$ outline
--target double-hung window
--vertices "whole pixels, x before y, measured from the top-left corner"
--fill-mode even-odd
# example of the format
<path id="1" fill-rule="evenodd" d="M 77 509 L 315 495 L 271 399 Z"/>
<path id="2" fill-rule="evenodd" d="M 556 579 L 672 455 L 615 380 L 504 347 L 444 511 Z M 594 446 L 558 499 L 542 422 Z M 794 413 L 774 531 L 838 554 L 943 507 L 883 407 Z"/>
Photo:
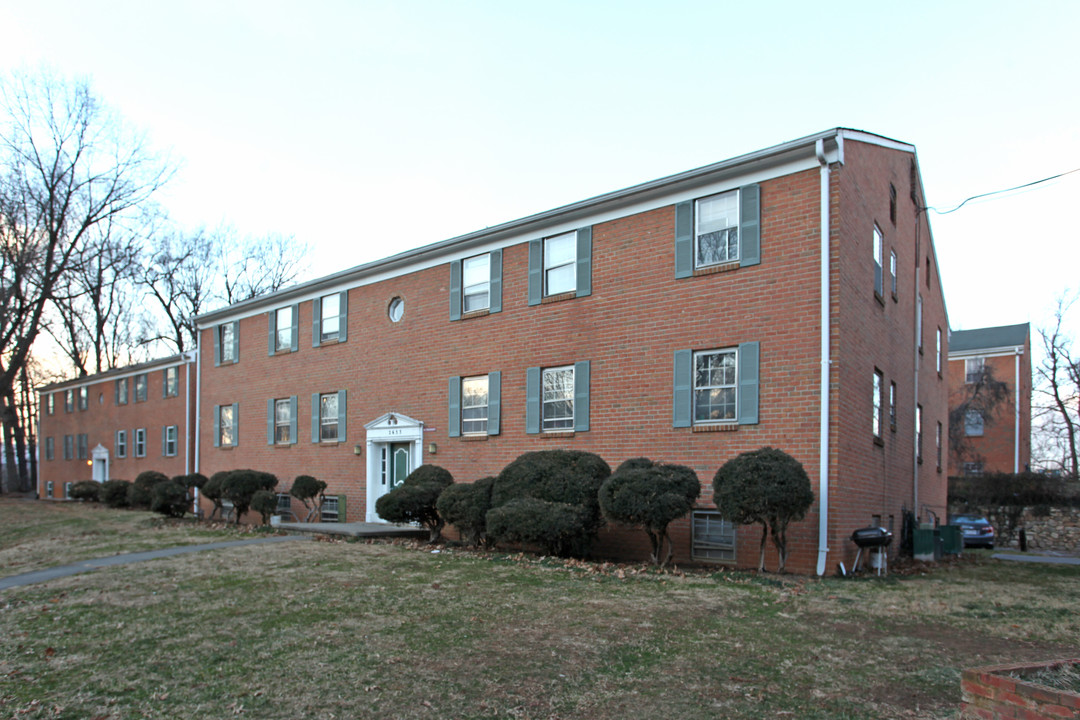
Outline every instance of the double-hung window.
<path id="1" fill-rule="evenodd" d="M 590 427 L 590 362 L 584 361 L 570 365 L 545 368 L 536 367 L 528 368 L 526 375 L 526 433 L 588 431 Z M 489 414 L 493 395 L 489 384 Z"/>
<path id="2" fill-rule="evenodd" d="M 500 431 L 501 397 L 501 373 L 497 371 L 488 374 L 468 377 L 451 377 L 449 381 L 449 437 L 498 435 Z"/>
<path id="3" fill-rule="evenodd" d="M 115 437 L 115 450 L 117 458 L 127 458 L 127 430 L 117 430 Z"/>
<path id="4" fill-rule="evenodd" d="M 129 378 L 120 378 L 115 381 L 115 405 L 124 405 L 128 404 L 128 400 Z"/>
<path id="5" fill-rule="evenodd" d="M 564 366 L 553 368 L 545 368 L 542 372 L 542 430 L 549 431 L 572 430 L 574 426 L 574 366 Z"/>
<path id="6" fill-rule="evenodd" d="M 84 386 L 78 389 L 78 407 L 80 411 L 85 411 L 88 407 L 88 387 Z"/>
<path id="7" fill-rule="evenodd" d="M 268 351 L 270 355 L 297 351 L 298 345 L 298 324 L 299 306 L 295 304 L 272 310 L 268 313 L 269 327 L 268 337 L 269 341 Z"/>
<path id="8" fill-rule="evenodd" d="M 147 375 L 143 373 L 136 375 L 134 380 L 135 390 L 135 402 L 145 402 L 147 399 Z"/>
<path id="9" fill-rule="evenodd" d="M 55 411 L 55 393 L 49 393 L 46 397 L 46 409 L 48 415 L 54 415 Z"/>
<path id="10" fill-rule="evenodd" d="M 883 414 L 882 400 L 883 394 L 883 375 L 880 371 L 875 370 L 873 376 L 873 406 L 872 428 L 874 439 L 881 439 L 882 436 Z"/>
<path id="11" fill-rule="evenodd" d="M 269 445 L 288 445 L 295 444 L 296 440 L 297 412 L 297 396 L 273 399 L 268 401 L 268 433 L 267 437 Z"/>
<path id="12" fill-rule="evenodd" d="M 63 460 L 71 460 L 74 456 L 74 436 L 70 435 L 65 435 L 63 441 Z"/>
<path id="13" fill-rule="evenodd" d="M 873 231 L 873 251 L 874 273 L 874 292 L 879 298 L 883 296 L 883 235 L 879 227 L 875 224 Z"/>
<path id="14" fill-rule="evenodd" d="M 939 473 L 942 469 L 943 441 L 943 427 L 940 421 L 936 425 L 936 468 Z"/>
<path id="15" fill-rule="evenodd" d="M 897 387 L 895 381 L 890 381 L 889 390 L 889 414 L 890 430 L 894 432 L 896 431 L 897 423 Z"/>
<path id="16" fill-rule="evenodd" d="M 703 350 L 677 350 L 674 356 L 673 427 L 709 426 L 758 424 L 760 345 L 756 342 L 746 342 L 734 347 Z"/>
<path id="17" fill-rule="evenodd" d="M 936 372 L 940 375 L 942 371 L 942 331 L 940 327 L 936 329 Z"/>
<path id="18" fill-rule="evenodd" d="M 215 366 L 234 363 L 238 361 L 239 342 L 238 327 L 238 321 L 232 321 L 216 326 L 214 334 Z"/>
<path id="19" fill-rule="evenodd" d="M 45 437 L 45 458 L 48 462 L 54 459 L 55 452 L 54 445 L 54 437 Z"/>
<path id="20" fill-rule="evenodd" d="M 84 460 L 88 458 L 88 434 L 82 433 L 77 435 L 77 459 Z"/>
<path id="21" fill-rule="evenodd" d="M 965 358 L 965 382 L 968 384 L 975 384 L 981 381 L 983 376 L 985 359 L 983 357 Z"/>
<path id="22" fill-rule="evenodd" d="M 916 457 L 918 462 L 922 462 L 923 455 L 922 452 L 922 405 L 916 405 L 915 422 Z"/>
<path id="23" fill-rule="evenodd" d="M 213 435 L 215 447 L 235 447 L 238 443 L 238 403 L 223 405 L 214 406 L 214 424 Z"/>
<path id="24" fill-rule="evenodd" d="M 451 263 L 450 296 L 450 320 L 460 320 L 463 315 L 501 312 L 502 299 L 502 250 L 493 251 L 461 260 L 456 260 Z"/>
<path id="25" fill-rule="evenodd" d="M 891 287 L 891 294 L 895 302 L 898 301 L 898 289 L 897 258 L 895 250 L 890 250 L 890 265 Z"/>
<path id="26" fill-rule="evenodd" d="M 162 455 L 166 457 L 172 457 L 177 455 L 178 426 L 172 425 L 163 427 L 162 432 Z"/>
<path id="27" fill-rule="evenodd" d="M 179 388 L 178 367 L 164 368 L 163 375 L 163 397 L 168 398 L 178 396 Z"/>
<path id="28" fill-rule="evenodd" d="M 528 305 L 540 305 L 546 298 L 581 297 L 590 295 L 592 286 L 592 228 L 589 227 L 533 241 L 529 243 L 529 266 Z"/>
<path id="29" fill-rule="evenodd" d="M 146 432 L 145 428 L 135 429 L 135 441 L 134 454 L 136 458 L 141 458 L 146 456 Z"/>
<path id="30" fill-rule="evenodd" d="M 325 343 L 344 342 L 347 338 L 347 305 L 348 301 L 347 290 L 319 297 L 313 301 L 313 322 L 312 341 L 313 347 L 318 347 Z"/>
<path id="31" fill-rule="evenodd" d="M 760 185 L 753 184 L 694 200 L 678 203 L 675 208 L 675 274 L 677 278 L 690 277 L 697 273 L 707 273 L 723 268 L 759 265 L 761 256 L 760 219 Z"/>
<path id="32" fill-rule="evenodd" d="M 74 389 L 69 389 L 65 390 L 64 399 L 64 407 L 65 413 L 73 412 L 74 408 Z"/>
<path id="33" fill-rule="evenodd" d="M 976 437 L 984 435 L 985 420 L 983 415 L 979 410 L 972 408 L 968 408 L 965 413 L 964 418 L 965 436 Z"/>
<path id="34" fill-rule="evenodd" d="M 311 441 L 315 443 L 324 442 L 330 443 L 343 442 L 346 438 L 346 391 L 342 390 L 337 392 L 327 393 L 314 393 L 311 398 L 312 423 L 311 432 Z"/>

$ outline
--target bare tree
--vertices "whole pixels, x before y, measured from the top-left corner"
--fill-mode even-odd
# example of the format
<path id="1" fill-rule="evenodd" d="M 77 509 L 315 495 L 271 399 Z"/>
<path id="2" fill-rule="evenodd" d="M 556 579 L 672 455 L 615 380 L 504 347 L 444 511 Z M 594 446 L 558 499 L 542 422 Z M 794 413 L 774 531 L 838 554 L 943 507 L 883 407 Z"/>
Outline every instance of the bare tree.
<path id="1" fill-rule="evenodd" d="M 294 237 L 273 233 L 263 236 L 250 235 L 240 238 L 234 228 L 220 228 L 215 235 L 214 243 L 218 269 L 222 280 L 221 299 L 229 305 L 275 291 L 295 281 L 306 268 L 307 245 L 296 243 Z"/>
<path id="2" fill-rule="evenodd" d="M 148 150 L 142 138 L 130 131 L 96 99 L 85 81 L 67 82 L 43 72 L 39 75 L 17 74 L 0 79 L 0 400 L 0 417 L 5 427 L 17 425 L 19 414 L 14 402 L 16 382 L 43 327 L 47 309 L 94 228 L 144 203 L 168 178 L 169 166 Z"/>
<path id="3" fill-rule="evenodd" d="M 1059 456 L 1064 474 L 1071 479 L 1077 479 L 1080 466 L 1078 462 L 1077 433 L 1080 424 L 1080 365 L 1072 347 L 1073 339 L 1063 328 L 1064 318 L 1073 301 L 1059 298 L 1054 315 L 1053 327 L 1040 328 L 1039 333 L 1043 348 L 1043 358 L 1037 370 L 1038 392 L 1041 400 L 1038 411 L 1041 437 L 1037 444 L 1044 453 Z"/>
<path id="4" fill-rule="evenodd" d="M 165 228 L 157 232 L 149 247 L 149 259 L 141 280 L 164 317 L 165 327 L 148 333 L 143 342 L 162 341 L 178 353 L 195 346 L 195 328 L 193 318 L 205 309 L 215 295 L 216 268 L 214 262 L 214 248 L 211 239 L 203 229 L 185 233 L 177 228 Z"/>

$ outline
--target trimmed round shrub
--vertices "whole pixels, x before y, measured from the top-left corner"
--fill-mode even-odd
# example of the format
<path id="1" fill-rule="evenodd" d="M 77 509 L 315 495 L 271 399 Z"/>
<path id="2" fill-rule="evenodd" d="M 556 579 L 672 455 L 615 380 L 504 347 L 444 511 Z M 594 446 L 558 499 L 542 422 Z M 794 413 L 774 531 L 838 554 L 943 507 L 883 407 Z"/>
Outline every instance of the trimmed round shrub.
<path id="1" fill-rule="evenodd" d="M 429 543 L 438 542 L 441 537 L 441 531 L 445 523 L 436 508 L 436 503 L 443 490 L 453 484 L 453 477 L 449 472 L 440 466 L 425 464 L 420 466 L 407 476 L 401 485 L 376 500 L 376 513 L 387 522 L 404 523 L 416 522 L 429 529 Z"/>
<path id="2" fill-rule="evenodd" d="M 728 461 L 717 471 L 713 481 L 713 500 L 720 514 L 735 524 L 761 523 L 763 529 L 760 545 L 759 570 L 764 570 L 766 538 L 771 535 L 779 556 L 778 572 L 784 572 L 787 558 L 787 544 L 786 531 L 790 522 L 801 520 L 814 501 L 814 496 L 809 478 L 803 466 L 794 458 L 781 450 L 766 447 L 755 451 L 745 452 Z"/>
<path id="3" fill-rule="evenodd" d="M 101 484 L 94 481 L 80 481 L 75 483 L 71 486 L 69 494 L 71 499 L 83 501 L 96 502 L 100 501 L 101 488 Z"/>
<path id="4" fill-rule="evenodd" d="M 239 518 L 248 512 L 255 494 L 260 490 L 272 491 L 276 486 L 278 481 L 276 476 L 266 472 L 247 469 L 229 471 L 222 481 L 222 498 L 232 502 L 235 510 L 235 517 L 234 522 L 239 523 Z"/>
<path id="5" fill-rule="evenodd" d="M 487 534 L 496 541 L 525 542 L 537 545 L 548 554 L 584 556 L 602 523 L 598 499 L 599 488 L 611 473 L 610 466 L 598 455 L 584 451 L 566 450 L 548 450 L 525 453 L 506 466 L 496 478 L 492 488 L 492 509 L 487 516 Z M 534 499 L 545 503 L 528 503 L 517 508 L 509 515 L 501 515 L 499 522 L 493 525 L 491 513 L 515 500 Z M 507 524 L 510 517 L 524 523 L 520 529 Z M 565 525 L 571 518 L 578 524 L 571 534 Z M 525 512 L 530 509 L 540 513 L 536 518 L 526 518 Z M 574 512 L 554 511 L 557 505 L 565 505 Z M 546 530 L 541 530 L 546 522 L 552 526 Z M 535 538 L 526 542 L 525 537 Z"/>
<path id="6" fill-rule="evenodd" d="M 436 509 L 445 522 L 455 526 L 465 541 L 471 545 L 475 546 L 486 542 L 486 516 L 491 507 L 491 493 L 495 477 L 486 477 L 471 483 L 456 483 L 445 488 L 436 502 Z"/>
<path id="7" fill-rule="evenodd" d="M 646 458 L 634 458 L 623 462 L 602 485 L 598 497 L 603 515 L 608 521 L 643 528 L 649 537 L 651 548 L 651 562 L 664 567 L 670 560 L 674 550 L 667 530 L 669 524 L 689 513 L 700 494 L 700 482 L 694 470 L 684 465 L 656 463 Z M 668 546 L 666 555 L 661 559 L 665 542 Z"/>
<path id="8" fill-rule="evenodd" d="M 321 507 L 321 503 L 317 499 L 326 489 L 327 483 L 308 475 L 301 475 L 296 477 L 290 490 L 291 495 L 301 501 L 308 512 L 304 520 L 305 522 L 311 519 Z"/>
<path id="9" fill-rule="evenodd" d="M 186 485 L 174 479 L 156 483 L 151 490 L 151 502 L 150 509 L 163 515 L 176 518 L 182 517 L 188 509 L 190 501 Z"/>
<path id="10" fill-rule="evenodd" d="M 128 503 L 130 507 L 141 509 L 149 509 L 152 501 L 152 489 L 158 482 L 168 482 L 169 478 L 160 472 L 151 470 L 140 473 L 128 489 Z"/>
<path id="11" fill-rule="evenodd" d="M 563 557 L 585 554 L 591 539 L 583 530 L 590 522 L 589 512 L 585 507 L 547 501 L 530 497 L 513 500 L 488 512 L 486 518 L 487 532 L 502 542 L 520 543 L 540 547 L 548 554 Z"/>
<path id="12" fill-rule="evenodd" d="M 224 480 L 228 475 L 228 471 L 220 471 L 213 474 L 200 489 L 200 494 L 212 502 L 213 506 L 212 510 L 208 519 L 212 520 L 215 516 L 221 517 L 223 509 L 222 501 L 223 499 L 223 486 Z"/>
<path id="13" fill-rule="evenodd" d="M 129 481 L 118 479 L 113 479 L 103 483 L 100 490 L 100 497 L 101 501 L 111 508 L 121 508 L 128 507 L 128 499 L 129 489 L 131 485 Z"/>
<path id="14" fill-rule="evenodd" d="M 264 489 L 260 489 L 253 494 L 251 501 L 251 509 L 261 515 L 263 525 L 268 523 L 270 518 L 276 511 L 278 502 L 276 493 L 272 491 Z"/>
<path id="15" fill-rule="evenodd" d="M 194 489 L 202 489 L 208 481 L 208 478 L 200 473 L 189 473 L 191 474 L 173 476 L 172 480 L 181 484 L 189 490 Z"/>

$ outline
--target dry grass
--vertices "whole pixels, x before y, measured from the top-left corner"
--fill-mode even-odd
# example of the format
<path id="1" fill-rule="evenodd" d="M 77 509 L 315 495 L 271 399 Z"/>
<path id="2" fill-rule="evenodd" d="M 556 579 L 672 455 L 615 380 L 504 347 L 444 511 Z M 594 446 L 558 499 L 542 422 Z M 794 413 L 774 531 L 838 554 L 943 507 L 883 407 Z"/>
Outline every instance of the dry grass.
<path id="1" fill-rule="evenodd" d="M 0 716 L 33 718 L 198 718 L 236 716 L 263 718 L 652 718 L 948 718 L 958 714 L 960 669 L 983 664 L 1074 656 L 1080 625 L 1079 568 L 1008 565 L 982 558 L 920 575 L 856 581 L 761 577 L 752 574 L 695 572 L 659 574 L 645 568 L 557 561 L 400 544 L 313 542 L 235 548 L 107 569 L 6 592 L 0 600 Z"/>

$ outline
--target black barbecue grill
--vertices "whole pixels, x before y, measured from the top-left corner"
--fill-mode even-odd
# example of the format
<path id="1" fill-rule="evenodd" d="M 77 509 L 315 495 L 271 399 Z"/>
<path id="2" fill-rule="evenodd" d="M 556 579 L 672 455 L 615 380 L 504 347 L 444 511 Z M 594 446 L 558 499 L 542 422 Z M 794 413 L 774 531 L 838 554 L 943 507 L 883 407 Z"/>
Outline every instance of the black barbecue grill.
<path id="1" fill-rule="evenodd" d="M 850 538 L 859 548 L 852 570 L 854 572 L 858 570 L 864 549 L 879 556 L 876 565 L 878 576 L 887 571 L 887 553 L 885 549 L 890 545 L 893 537 L 892 533 L 882 527 L 868 526 L 854 531 Z"/>

